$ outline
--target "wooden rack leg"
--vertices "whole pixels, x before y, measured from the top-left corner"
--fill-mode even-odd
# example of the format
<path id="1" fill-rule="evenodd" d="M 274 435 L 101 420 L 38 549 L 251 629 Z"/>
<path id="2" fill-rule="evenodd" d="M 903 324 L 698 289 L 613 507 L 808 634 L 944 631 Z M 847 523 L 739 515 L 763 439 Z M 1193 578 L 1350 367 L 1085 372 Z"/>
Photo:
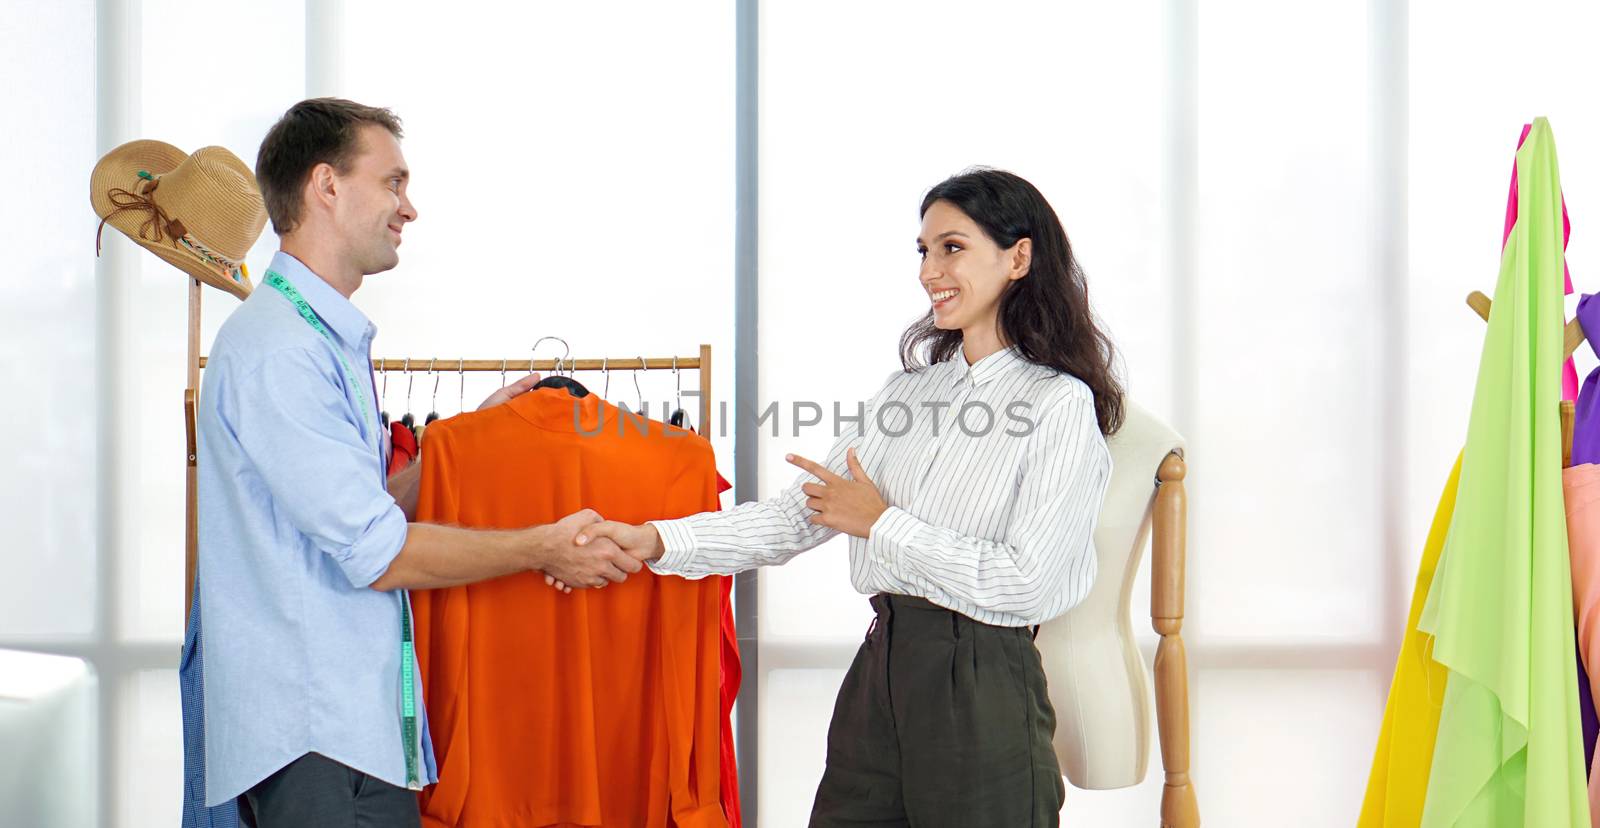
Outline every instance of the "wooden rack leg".
<path id="1" fill-rule="evenodd" d="M 189 285 L 187 386 L 184 399 L 185 427 L 187 438 L 186 491 L 186 513 L 185 580 L 183 614 L 186 629 L 192 604 L 197 564 L 197 469 L 196 408 L 199 384 L 200 348 L 201 282 L 193 279 Z"/>
<path id="2" fill-rule="evenodd" d="M 1572 451 L 1574 432 L 1575 408 L 1575 401 L 1564 400 L 1559 403 L 1560 428 L 1562 443 L 1562 469 L 1572 467 Z"/>
<path id="3" fill-rule="evenodd" d="M 192 604 L 197 564 L 198 529 L 197 524 L 197 456 L 195 425 L 196 409 L 196 396 L 193 389 L 186 389 L 184 396 L 184 409 L 188 451 L 186 474 L 186 498 L 185 521 L 186 530 L 185 559 L 184 619 L 186 629 Z"/>
<path id="4" fill-rule="evenodd" d="M 711 365 L 711 346 L 703 343 L 700 347 L 700 360 L 699 367 L 700 375 L 699 396 L 700 406 L 700 434 L 708 440 L 712 438 L 711 425 L 712 419 L 711 384 L 712 380 Z"/>
<path id="5" fill-rule="evenodd" d="M 1186 533 L 1185 461 L 1175 451 L 1164 460 L 1157 473 L 1158 486 L 1153 516 L 1152 623 L 1161 638 L 1155 660 L 1155 689 L 1158 725 L 1165 776 L 1160 815 L 1162 828 L 1196 828 L 1200 824 L 1196 794 L 1189 776 L 1190 738 L 1186 651 L 1181 636 L 1184 608 Z"/>

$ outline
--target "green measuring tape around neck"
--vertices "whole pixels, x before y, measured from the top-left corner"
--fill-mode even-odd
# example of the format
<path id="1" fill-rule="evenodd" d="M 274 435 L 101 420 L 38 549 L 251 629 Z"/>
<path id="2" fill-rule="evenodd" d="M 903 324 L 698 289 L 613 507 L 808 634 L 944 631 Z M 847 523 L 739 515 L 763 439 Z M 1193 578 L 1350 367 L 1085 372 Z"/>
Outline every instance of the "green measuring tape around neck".
<path id="1" fill-rule="evenodd" d="M 407 787 L 413 790 L 422 790 L 419 772 L 420 735 L 418 729 L 416 710 L 413 634 L 408 595 L 404 590 L 400 595 L 402 612 L 401 675 L 402 733 L 404 741 Z M 272 270 L 267 270 L 264 282 L 286 298 L 296 309 L 303 320 L 326 339 L 333 348 L 340 362 L 347 381 L 356 392 L 364 421 L 369 408 L 363 385 L 358 380 L 341 348 L 311 306 L 287 280 Z"/>
<path id="2" fill-rule="evenodd" d="M 296 289 L 280 275 L 268 269 L 265 276 L 265 282 L 286 298 L 296 309 L 300 316 L 332 345 L 347 379 L 357 396 L 364 421 L 369 407 L 363 385 L 358 380 L 343 351 L 316 313 Z"/>

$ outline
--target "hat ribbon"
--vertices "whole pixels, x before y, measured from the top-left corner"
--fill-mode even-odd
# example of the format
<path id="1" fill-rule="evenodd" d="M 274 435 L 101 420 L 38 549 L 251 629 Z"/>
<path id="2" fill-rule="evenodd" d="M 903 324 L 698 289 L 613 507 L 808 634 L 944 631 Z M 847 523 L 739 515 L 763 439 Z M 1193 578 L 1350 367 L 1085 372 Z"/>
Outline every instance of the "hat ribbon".
<path id="1" fill-rule="evenodd" d="M 176 239 L 187 233 L 182 224 L 171 219 L 160 206 L 156 204 L 151 196 L 133 192 L 119 187 L 108 190 L 108 198 L 117 207 L 103 218 L 97 230 L 96 241 L 97 257 L 101 251 L 101 238 L 104 226 L 110 218 L 126 211 L 142 212 L 146 213 L 146 217 L 139 227 L 139 237 L 154 244 L 163 241 L 163 229 Z"/>

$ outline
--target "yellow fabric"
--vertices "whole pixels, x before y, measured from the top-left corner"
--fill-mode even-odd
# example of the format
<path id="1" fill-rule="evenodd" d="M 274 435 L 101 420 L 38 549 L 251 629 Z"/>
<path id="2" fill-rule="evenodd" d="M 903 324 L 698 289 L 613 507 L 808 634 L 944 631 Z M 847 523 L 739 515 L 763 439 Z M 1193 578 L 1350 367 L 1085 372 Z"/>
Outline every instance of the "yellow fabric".
<path id="1" fill-rule="evenodd" d="M 1448 670 L 1430 657 L 1431 637 L 1416 630 L 1452 519 L 1462 462 L 1459 455 L 1443 490 L 1425 545 L 1415 584 L 1402 645 L 1394 673 L 1360 818 L 1357 828 L 1414 828 L 1420 826 Z"/>

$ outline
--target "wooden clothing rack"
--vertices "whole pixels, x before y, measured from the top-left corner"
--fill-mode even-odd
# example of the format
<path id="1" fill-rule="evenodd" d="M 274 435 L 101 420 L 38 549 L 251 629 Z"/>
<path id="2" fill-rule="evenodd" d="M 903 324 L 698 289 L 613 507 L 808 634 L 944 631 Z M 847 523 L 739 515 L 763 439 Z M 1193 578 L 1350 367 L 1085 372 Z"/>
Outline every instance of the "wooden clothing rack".
<path id="1" fill-rule="evenodd" d="M 432 358 L 376 359 L 372 361 L 373 370 L 381 372 L 420 373 L 514 371 L 520 373 L 538 371 L 567 372 L 586 371 L 698 371 L 699 421 L 701 435 L 709 438 L 712 416 L 711 391 L 712 385 L 710 344 L 701 344 L 698 355 L 645 358 L 641 356 L 591 359 L 494 359 Z M 208 361 L 200 353 L 201 282 L 191 279 L 189 290 L 187 367 L 187 382 L 184 394 L 184 415 L 187 440 L 184 616 L 186 626 L 193 599 L 198 545 L 196 412 L 200 372 Z"/>

